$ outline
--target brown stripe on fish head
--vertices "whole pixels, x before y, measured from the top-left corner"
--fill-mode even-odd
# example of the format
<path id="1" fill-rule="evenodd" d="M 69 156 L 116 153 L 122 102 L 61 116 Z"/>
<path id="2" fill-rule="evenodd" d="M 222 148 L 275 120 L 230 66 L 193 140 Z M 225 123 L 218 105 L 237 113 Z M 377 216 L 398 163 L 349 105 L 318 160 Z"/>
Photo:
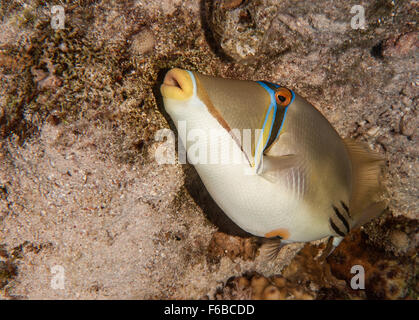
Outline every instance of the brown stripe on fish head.
<path id="1" fill-rule="evenodd" d="M 207 108 L 210 113 L 219 123 L 231 136 L 235 142 L 240 148 L 243 151 L 241 143 L 241 139 L 239 137 L 235 136 L 230 126 L 225 120 L 221 114 L 218 110 L 213 104 L 207 92 L 201 82 L 196 73 L 193 73 L 195 77 L 196 84 L 197 90 L 197 95 L 200 100 L 205 104 Z M 246 153 L 244 153 L 246 157 L 250 164 L 250 160 L 248 157 Z"/>
<path id="2" fill-rule="evenodd" d="M 219 122 L 225 129 L 231 132 L 231 129 L 238 129 L 242 134 L 244 129 L 250 129 L 254 135 L 261 127 L 270 104 L 270 98 L 269 93 L 256 82 L 252 81 L 226 79 L 202 75 L 194 72 L 197 85 L 197 95 L 207 106 L 209 111 Z M 240 137 L 234 137 L 249 160 L 253 158 L 255 146 L 255 139 L 251 138 L 251 150 L 243 150 Z"/>
<path id="3" fill-rule="evenodd" d="M 231 132 L 231 128 L 232 129 L 222 116 L 221 114 L 213 104 L 206 90 L 205 89 L 196 73 L 193 73 L 195 77 L 197 90 L 197 95 L 200 100 L 206 105 L 208 110 L 217 120 L 223 128 L 229 132 Z"/>

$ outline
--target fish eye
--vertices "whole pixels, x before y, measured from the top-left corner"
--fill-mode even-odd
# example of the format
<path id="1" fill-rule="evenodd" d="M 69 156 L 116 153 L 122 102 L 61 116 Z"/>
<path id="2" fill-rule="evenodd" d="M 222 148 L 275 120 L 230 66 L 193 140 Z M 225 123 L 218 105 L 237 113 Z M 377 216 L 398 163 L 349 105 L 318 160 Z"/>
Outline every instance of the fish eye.
<path id="1" fill-rule="evenodd" d="M 277 88 L 279 89 L 275 92 L 275 96 L 277 104 L 281 106 L 285 107 L 290 103 L 292 99 L 292 95 L 291 91 L 285 88 Z"/>

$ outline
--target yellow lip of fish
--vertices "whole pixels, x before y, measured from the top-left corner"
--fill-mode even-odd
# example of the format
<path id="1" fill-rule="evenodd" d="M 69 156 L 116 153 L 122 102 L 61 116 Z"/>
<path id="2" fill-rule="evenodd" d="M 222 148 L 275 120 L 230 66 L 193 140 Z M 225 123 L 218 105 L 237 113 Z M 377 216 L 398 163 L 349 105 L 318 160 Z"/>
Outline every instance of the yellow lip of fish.
<path id="1" fill-rule="evenodd" d="M 189 72 L 178 68 L 174 68 L 167 73 L 164 79 L 163 83 L 160 88 L 161 93 L 164 98 L 178 100 L 188 100 L 193 96 L 194 84 L 193 80 Z"/>

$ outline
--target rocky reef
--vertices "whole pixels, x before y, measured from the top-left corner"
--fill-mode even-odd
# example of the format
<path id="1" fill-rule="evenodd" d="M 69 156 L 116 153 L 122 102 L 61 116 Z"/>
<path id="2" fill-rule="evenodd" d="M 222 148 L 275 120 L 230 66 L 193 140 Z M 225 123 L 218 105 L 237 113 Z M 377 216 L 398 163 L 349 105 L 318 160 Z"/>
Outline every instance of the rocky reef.
<path id="1" fill-rule="evenodd" d="M 418 299 L 419 193 L 418 41 L 418 2 L 413 0 L 335 1 L 306 1 L 240 0 L 164 1 L 104 0 L 54 1 L 1 1 L 0 5 L 0 221 L 0 297 L 10 299 L 108 299 L 112 298 L 177 299 Z M 386 160 L 384 182 L 388 191 L 389 205 L 385 214 L 349 234 L 335 251 L 329 255 L 327 241 L 285 246 L 274 261 L 267 259 L 259 242 L 233 224 L 212 201 L 194 169 L 190 165 L 171 164 L 159 165 L 154 158 L 155 151 L 163 143 L 154 139 L 158 130 L 172 127 L 163 110 L 159 90 L 164 72 L 173 66 L 229 78 L 272 81 L 294 89 L 323 113 L 341 135 L 366 143 Z M 351 287 L 353 265 L 362 265 L 365 271 L 365 289 L 355 290 Z M 64 7 L 65 25 L 63 29 L 52 28 L 52 5 Z M 365 13 L 364 28 L 351 28 L 353 5 L 363 6 Z M 56 270 L 62 270 L 63 286 L 55 286 Z"/>

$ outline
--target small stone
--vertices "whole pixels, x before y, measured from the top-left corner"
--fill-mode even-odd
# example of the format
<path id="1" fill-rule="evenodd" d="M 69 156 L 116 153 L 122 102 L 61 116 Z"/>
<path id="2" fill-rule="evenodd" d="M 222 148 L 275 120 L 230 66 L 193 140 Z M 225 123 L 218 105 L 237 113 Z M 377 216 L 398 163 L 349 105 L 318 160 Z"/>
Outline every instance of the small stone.
<path id="1" fill-rule="evenodd" d="M 278 287 L 277 287 L 273 285 L 270 285 L 265 288 L 265 289 L 262 296 L 264 300 L 282 300 L 285 298 L 284 295 L 281 294 L 281 292 Z"/>
<path id="2" fill-rule="evenodd" d="M 406 136 L 410 136 L 414 135 L 414 134 L 417 129 L 418 125 L 418 121 L 413 115 L 407 114 L 401 118 L 399 125 L 400 132 L 401 134 Z"/>
<path id="3" fill-rule="evenodd" d="M 239 288 L 245 288 L 249 286 L 250 284 L 249 280 L 248 279 L 244 277 L 240 277 L 237 282 Z"/>
<path id="4" fill-rule="evenodd" d="M 144 54 L 153 50 L 155 43 L 155 39 L 153 34 L 149 29 L 145 29 L 134 35 L 132 39 L 132 43 L 131 47 L 132 51 L 135 55 L 140 55 Z"/>
<path id="5" fill-rule="evenodd" d="M 268 279 L 262 276 L 254 276 L 251 280 L 252 293 L 252 298 L 258 300 L 263 298 L 262 295 L 264 291 L 264 290 L 269 283 Z"/>
<path id="6" fill-rule="evenodd" d="M 408 250 L 409 246 L 410 243 L 409 238 L 406 233 L 402 232 L 398 230 L 396 230 L 392 232 L 390 238 L 391 242 L 396 249 L 402 252 L 406 252 Z"/>
<path id="7" fill-rule="evenodd" d="M 34 82 L 36 82 L 36 83 L 44 79 L 48 76 L 48 73 L 44 71 L 41 69 L 37 69 L 33 67 L 31 68 L 31 72 L 34 77 Z"/>
<path id="8" fill-rule="evenodd" d="M 277 275 L 274 279 L 274 282 L 277 287 L 281 288 L 285 286 L 286 284 L 286 279 L 282 277 L 278 276 Z"/>
<path id="9" fill-rule="evenodd" d="M 38 89 L 42 90 L 43 89 L 53 89 L 61 86 L 63 82 L 60 78 L 52 74 L 53 75 L 50 75 L 46 78 L 42 80 L 37 83 Z"/>
<path id="10" fill-rule="evenodd" d="M 59 123 L 60 125 L 61 120 L 59 116 L 55 114 L 51 114 L 46 118 L 47 122 L 54 126 L 58 125 Z"/>
<path id="11" fill-rule="evenodd" d="M 413 106 L 412 105 L 412 101 L 409 97 L 405 96 L 401 99 L 401 100 L 403 104 L 407 107 Z"/>
<path id="12" fill-rule="evenodd" d="M 236 8 L 242 4 L 243 0 L 224 0 L 223 4 L 223 8 L 227 10 L 231 10 Z"/>
<path id="13" fill-rule="evenodd" d="M 68 45 L 67 47 L 66 43 L 62 43 L 59 45 L 59 49 L 63 52 L 67 52 L 69 51 L 68 49 Z"/>
<path id="14" fill-rule="evenodd" d="M 376 136 L 378 133 L 380 129 L 379 127 L 374 127 L 370 128 L 366 133 L 368 133 L 366 134 L 372 137 Z"/>

